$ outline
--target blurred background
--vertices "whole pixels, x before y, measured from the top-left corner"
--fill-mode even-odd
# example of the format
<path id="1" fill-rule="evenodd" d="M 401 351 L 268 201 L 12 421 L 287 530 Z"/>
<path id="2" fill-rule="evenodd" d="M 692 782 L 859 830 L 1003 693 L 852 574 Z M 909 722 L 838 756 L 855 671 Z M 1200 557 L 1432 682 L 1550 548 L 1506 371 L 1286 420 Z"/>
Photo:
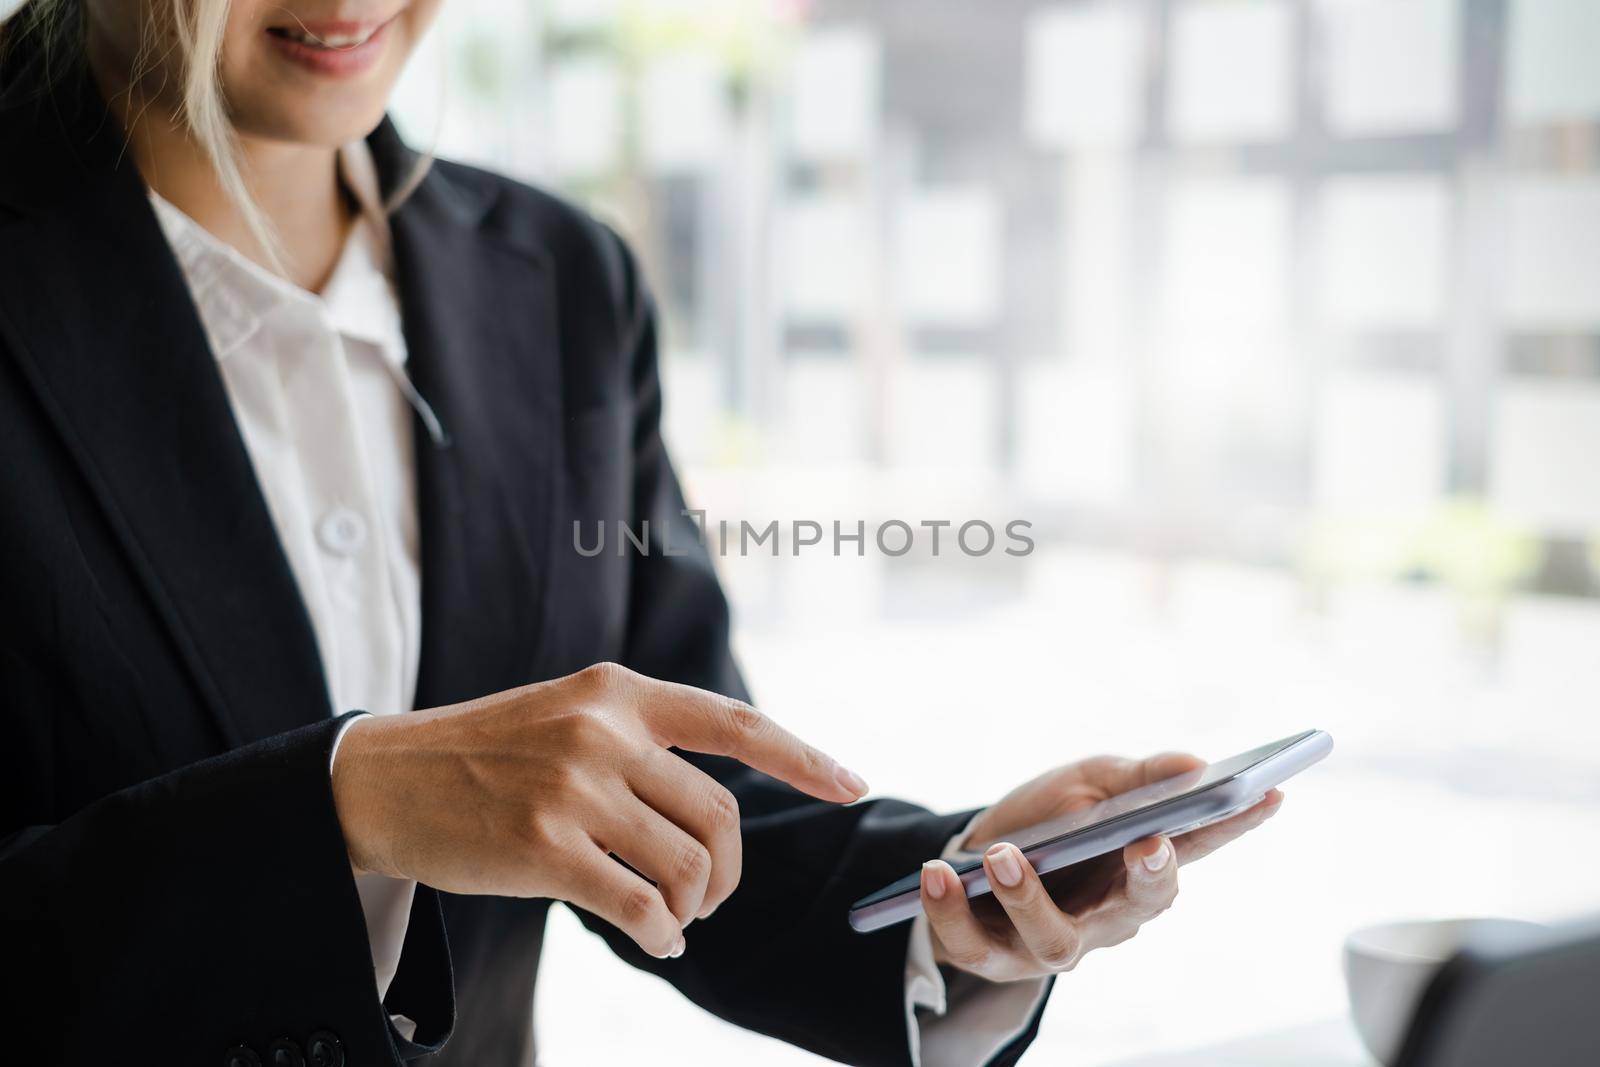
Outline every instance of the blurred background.
<path id="1" fill-rule="evenodd" d="M 1283 816 L 1227 853 L 1186 871 L 1181 905 L 1129 945 L 1091 958 L 1057 985 L 1032 1061 L 1096 1066 L 1331 1024 L 1344 1012 L 1338 948 L 1348 930 L 1376 919 L 1492 914 L 1548 921 L 1600 910 L 1600 57 L 1600 5 L 1591 0 L 454 0 L 401 90 L 399 117 L 412 141 L 558 189 L 616 225 L 643 256 L 664 315 L 668 429 L 693 502 L 715 521 L 1030 520 L 1036 552 L 973 558 L 923 540 L 905 557 L 820 551 L 723 557 L 747 677 L 764 707 L 892 793 L 946 810 L 979 805 L 1052 764 L 1105 750 L 1140 755 L 1176 747 L 1218 758 L 1313 725 L 1334 732 L 1339 750 L 1291 788 Z M 561 914 L 547 947 L 538 1022 L 547 1063 L 803 1064 L 810 1057 L 721 1025 L 620 964 Z"/>

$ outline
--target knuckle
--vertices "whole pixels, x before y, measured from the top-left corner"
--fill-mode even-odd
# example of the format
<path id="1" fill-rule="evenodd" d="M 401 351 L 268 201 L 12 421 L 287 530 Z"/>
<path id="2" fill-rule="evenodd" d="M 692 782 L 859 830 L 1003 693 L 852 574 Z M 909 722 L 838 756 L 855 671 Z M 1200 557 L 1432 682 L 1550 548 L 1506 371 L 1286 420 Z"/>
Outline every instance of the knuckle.
<path id="1" fill-rule="evenodd" d="M 559 854 L 564 850 L 564 844 L 559 822 L 548 813 L 536 812 L 528 816 L 522 828 L 522 835 L 525 846 L 538 854 L 545 855 Z"/>
<path id="2" fill-rule="evenodd" d="M 1072 969 L 1077 961 L 1077 942 L 1069 937 L 1057 937 L 1046 942 L 1036 953 L 1041 963 L 1051 970 L 1057 972 L 1064 972 Z"/>
<path id="3" fill-rule="evenodd" d="M 572 760 L 561 760 L 544 773 L 544 782 L 562 798 L 578 790 L 578 780 L 581 775 Z"/>
<path id="4" fill-rule="evenodd" d="M 766 724 L 765 716 L 754 708 L 740 701 L 730 700 L 725 702 L 722 714 L 724 728 L 732 740 L 740 742 L 759 736 Z"/>
<path id="5" fill-rule="evenodd" d="M 642 925 L 650 920 L 656 912 L 659 896 L 656 890 L 648 884 L 642 882 L 626 890 L 618 906 L 624 924 L 628 926 Z"/>
<path id="6" fill-rule="evenodd" d="M 598 693 L 610 693 L 620 687 L 632 673 L 626 668 L 614 662 L 602 661 L 591 665 L 580 672 L 577 677 L 586 688 Z"/>
<path id="7" fill-rule="evenodd" d="M 711 860 L 708 851 L 699 845 L 683 847 L 675 862 L 675 873 L 681 884 L 696 884 L 708 879 L 711 868 Z"/>
<path id="8" fill-rule="evenodd" d="M 720 832 L 738 832 L 741 816 L 737 800 L 729 790 L 719 785 L 714 785 L 707 793 L 705 801 L 708 820 L 714 830 Z"/>
<path id="9" fill-rule="evenodd" d="M 576 759 L 563 759 L 549 768 L 544 777 L 544 785 L 547 795 L 559 798 L 559 802 L 569 802 L 583 794 L 585 787 L 585 774 Z M 581 743 L 592 739 L 592 734 L 585 737 L 577 737 L 572 740 L 579 742 L 576 748 L 580 751 L 591 746 Z"/>
<path id="10" fill-rule="evenodd" d="M 831 777 L 834 768 L 833 761 L 818 750 L 806 744 L 800 743 L 798 749 L 805 770 L 812 775 L 822 777 Z"/>
<path id="11" fill-rule="evenodd" d="M 992 953 L 988 946 L 977 941 L 947 946 L 947 953 L 954 962 L 964 969 L 971 971 L 981 970 L 989 963 Z"/>

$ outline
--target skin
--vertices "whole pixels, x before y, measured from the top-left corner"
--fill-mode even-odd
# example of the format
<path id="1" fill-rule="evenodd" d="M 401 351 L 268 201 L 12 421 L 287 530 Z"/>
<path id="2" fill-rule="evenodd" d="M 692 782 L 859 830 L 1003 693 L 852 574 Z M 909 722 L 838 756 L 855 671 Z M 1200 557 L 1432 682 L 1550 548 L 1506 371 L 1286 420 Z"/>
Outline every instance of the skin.
<path id="1" fill-rule="evenodd" d="M 1024 980 L 1071 971 L 1088 952 L 1122 943 L 1171 906 L 1178 894 L 1178 867 L 1207 855 L 1264 822 L 1279 810 L 1284 795 L 1274 788 L 1251 810 L 1172 840 L 1154 836 L 1127 846 L 1122 852 L 1057 871 L 1041 879 L 1017 847 L 998 839 L 1024 827 L 1090 806 L 1109 797 L 1205 766 L 1205 761 L 1189 754 L 1169 753 L 1138 761 L 1104 755 L 1060 767 L 1024 784 L 975 819 L 964 847 L 997 840 L 985 853 L 983 862 L 994 893 L 969 902 L 951 865 L 938 859 L 924 865 L 920 897 L 933 935 L 935 960 L 994 981 Z"/>
<path id="2" fill-rule="evenodd" d="M 225 29 L 220 75 L 251 194 L 275 227 L 286 276 L 302 288 L 318 292 L 333 270 L 355 217 L 337 179 L 337 148 L 369 133 L 379 124 L 400 71 L 438 11 L 440 0 L 232 0 Z M 217 180 L 203 151 L 178 118 L 185 70 L 169 18 L 174 0 L 88 0 L 88 60 L 103 93 L 123 121 L 133 158 L 149 186 L 216 236 L 269 269 L 273 263 Z M 330 78 L 285 60 L 267 28 L 336 19 L 375 22 L 390 18 L 378 61 L 357 76 Z M 138 63 L 146 26 L 155 27 L 150 62 Z"/>
<path id="3" fill-rule="evenodd" d="M 654 956 L 676 956 L 684 950 L 683 927 L 708 915 L 736 888 L 741 870 L 739 808 L 730 792 L 667 748 L 730 756 L 825 801 L 850 802 L 865 794 L 867 783 L 742 702 L 689 687 L 650 679 L 613 664 L 599 664 L 577 674 L 441 709 L 361 720 L 347 731 L 333 771 L 333 793 L 353 864 L 360 869 L 419 881 L 447 891 L 564 899 L 609 920 Z"/>
<path id="4" fill-rule="evenodd" d="M 866 794 L 865 782 L 745 704 L 601 663 L 569 677 L 438 709 L 360 720 L 348 729 L 333 768 L 333 796 L 354 869 L 414 880 L 452 892 L 565 899 L 612 922 L 654 956 L 674 956 L 685 950 L 684 926 L 711 913 L 737 886 L 742 866 L 738 806 L 726 789 L 669 751 L 672 747 L 731 756 L 825 801 L 846 803 Z M 288 280 L 316 292 L 333 270 L 355 215 L 338 179 L 337 148 L 375 129 L 407 57 L 438 11 L 439 0 L 232 0 L 219 70 L 251 195 L 273 222 Z M 1274 792 L 1256 809 L 1172 843 L 1153 838 L 1040 881 L 1015 848 L 1000 844 L 985 858 L 996 893 L 970 906 L 948 865 L 934 860 L 923 871 L 922 895 L 939 962 L 1000 982 L 1069 971 L 1086 952 L 1120 942 L 1170 905 L 1177 891 L 1177 868 L 1251 829 L 1275 812 L 1281 796 Z M 219 238 L 262 265 L 275 266 L 178 116 L 184 71 L 172 32 L 161 28 L 174 0 L 87 0 L 90 68 L 127 133 L 132 155 L 148 185 Z M 1017 789 L 979 817 L 971 839 L 993 841 L 1033 823 L 1199 765 L 1195 757 L 1170 755 L 1139 762 L 1103 757 L 1061 767 Z M 331 78 L 286 59 L 268 28 L 331 21 L 389 21 L 377 59 L 359 74 Z M 149 24 L 157 26 L 150 61 L 133 77 Z"/>

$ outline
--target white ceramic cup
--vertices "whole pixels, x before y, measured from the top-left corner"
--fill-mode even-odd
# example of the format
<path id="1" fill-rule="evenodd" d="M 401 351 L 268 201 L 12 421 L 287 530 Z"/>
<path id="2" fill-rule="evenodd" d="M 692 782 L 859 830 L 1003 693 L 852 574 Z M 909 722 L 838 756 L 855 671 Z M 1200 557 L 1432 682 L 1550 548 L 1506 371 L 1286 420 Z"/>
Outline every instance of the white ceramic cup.
<path id="1" fill-rule="evenodd" d="M 1344 973 L 1354 1025 L 1367 1049 L 1384 1067 L 1392 1067 L 1398 1059 L 1416 1004 L 1440 966 L 1466 945 L 1480 939 L 1513 936 L 1539 930 L 1538 924 L 1502 919 L 1459 919 L 1455 920 L 1394 922 L 1361 929 L 1347 937 L 1344 950 Z"/>

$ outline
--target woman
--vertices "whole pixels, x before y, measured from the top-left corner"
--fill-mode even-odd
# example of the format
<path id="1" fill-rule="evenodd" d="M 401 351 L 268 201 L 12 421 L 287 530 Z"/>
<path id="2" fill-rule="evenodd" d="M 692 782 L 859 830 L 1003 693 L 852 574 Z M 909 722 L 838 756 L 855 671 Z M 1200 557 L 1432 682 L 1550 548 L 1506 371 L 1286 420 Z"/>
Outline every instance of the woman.
<path id="1" fill-rule="evenodd" d="M 923 867 L 925 920 L 869 937 L 848 930 L 847 904 L 969 835 L 982 840 L 1195 764 L 1191 757 L 1088 761 L 1048 773 L 984 812 L 937 816 L 894 800 L 857 804 L 866 784 L 750 708 L 729 651 L 725 603 L 662 448 L 654 321 L 636 266 L 617 236 L 565 204 L 500 177 L 416 156 L 383 117 L 387 95 L 438 0 L 30 0 L 5 24 L 0 163 L 0 572 L 7 603 L 0 653 L 0 935 L 6 1053 L 28 1063 L 383 1064 L 417 1058 L 482 1065 L 532 1062 L 531 1003 L 543 921 L 551 900 L 568 901 L 622 955 L 726 1019 L 851 1063 L 1012 1062 L 1029 1042 L 1052 975 L 1132 933 L 1173 899 L 1177 867 L 1264 820 L 1278 800 L 1176 844 L 1154 839 L 1048 890 L 1008 844 L 986 856 L 998 903 L 975 912 L 942 861 Z M 621 521 L 650 534 L 646 550 L 587 558 L 569 548 L 573 522 Z"/>

